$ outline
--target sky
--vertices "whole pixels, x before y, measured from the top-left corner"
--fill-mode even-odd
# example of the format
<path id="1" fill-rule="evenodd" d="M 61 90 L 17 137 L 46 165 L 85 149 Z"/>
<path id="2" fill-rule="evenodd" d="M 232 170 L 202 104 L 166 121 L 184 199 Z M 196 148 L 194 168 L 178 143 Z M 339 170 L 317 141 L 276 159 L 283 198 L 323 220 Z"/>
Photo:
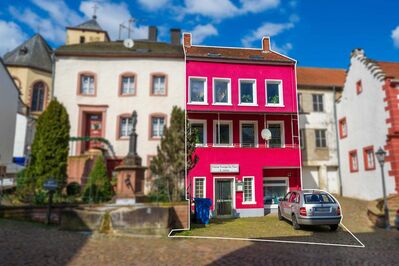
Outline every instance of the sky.
<path id="1" fill-rule="evenodd" d="M 350 53 L 355 48 L 364 48 L 366 55 L 370 58 L 382 61 L 399 61 L 399 20 L 393 11 L 399 10 L 399 1 L 393 0 L 221 0 L 100 0 L 94 1 L 75 0 L 0 0 L 0 52 L 1 56 L 38 32 L 55 48 L 65 43 L 65 27 L 77 25 L 91 18 L 95 9 L 100 26 L 108 31 L 112 40 L 118 40 L 120 24 L 128 25 L 128 20 L 134 17 L 132 37 L 137 39 L 146 38 L 149 25 L 158 26 L 160 41 L 169 41 L 169 29 L 178 28 L 185 32 L 192 32 L 193 44 L 260 48 L 262 36 L 271 36 L 272 49 L 296 59 L 299 66 L 305 66 L 339 68 L 348 68 Z M 127 38 L 127 29 L 122 34 L 122 39 Z"/>

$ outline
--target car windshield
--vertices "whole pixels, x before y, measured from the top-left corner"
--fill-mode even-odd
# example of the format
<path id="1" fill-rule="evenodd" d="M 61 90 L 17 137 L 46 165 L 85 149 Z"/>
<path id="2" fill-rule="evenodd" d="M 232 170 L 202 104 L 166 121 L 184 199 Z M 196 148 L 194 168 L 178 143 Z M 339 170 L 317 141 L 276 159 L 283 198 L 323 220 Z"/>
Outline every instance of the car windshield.
<path id="1" fill-rule="evenodd" d="M 309 204 L 316 203 L 335 203 L 335 202 L 332 197 L 327 194 L 306 194 L 304 195 L 305 203 Z"/>

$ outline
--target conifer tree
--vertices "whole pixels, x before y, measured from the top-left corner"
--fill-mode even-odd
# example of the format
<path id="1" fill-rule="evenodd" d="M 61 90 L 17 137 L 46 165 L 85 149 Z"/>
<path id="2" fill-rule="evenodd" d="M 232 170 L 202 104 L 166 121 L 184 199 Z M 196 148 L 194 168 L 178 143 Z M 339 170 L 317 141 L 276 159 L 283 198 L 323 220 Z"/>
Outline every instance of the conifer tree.
<path id="1" fill-rule="evenodd" d="M 89 177 L 85 186 L 83 194 L 83 200 L 87 202 L 103 202 L 108 201 L 112 198 L 113 194 L 112 186 L 108 175 L 105 160 L 103 156 L 99 156 L 96 160 L 93 167 L 90 172 Z"/>
<path id="2" fill-rule="evenodd" d="M 64 106 L 55 99 L 53 99 L 50 103 L 47 108 L 40 116 L 37 121 L 35 135 L 31 149 L 31 155 L 29 164 L 24 172 L 24 182 L 27 187 L 35 188 L 35 190 L 42 190 L 44 182 L 51 178 L 57 180 L 59 187 L 59 193 L 66 184 L 67 176 L 67 164 L 69 149 L 69 140 L 70 124 L 68 114 Z"/>

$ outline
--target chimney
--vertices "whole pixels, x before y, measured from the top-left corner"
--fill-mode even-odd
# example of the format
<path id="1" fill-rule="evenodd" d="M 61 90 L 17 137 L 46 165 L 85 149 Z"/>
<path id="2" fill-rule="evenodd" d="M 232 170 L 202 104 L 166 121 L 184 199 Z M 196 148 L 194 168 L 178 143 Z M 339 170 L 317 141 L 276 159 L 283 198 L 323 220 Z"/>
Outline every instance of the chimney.
<path id="1" fill-rule="evenodd" d="M 270 38 L 268 37 L 263 37 L 262 40 L 262 50 L 265 51 L 270 51 Z"/>
<path id="2" fill-rule="evenodd" d="M 191 33 L 184 33 L 183 36 L 183 43 L 184 47 L 191 47 Z"/>
<path id="3" fill-rule="evenodd" d="M 157 40 L 157 33 L 158 31 L 156 26 L 149 26 L 148 31 L 148 39 L 149 41 L 153 41 L 156 42 Z"/>
<path id="4" fill-rule="evenodd" d="M 180 45 L 181 43 L 181 38 L 180 40 L 181 32 L 181 31 L 182 30 L 174 28 L 176 29 L 171 29 L 170 32 L 170 43 L 173 45 Z"/>

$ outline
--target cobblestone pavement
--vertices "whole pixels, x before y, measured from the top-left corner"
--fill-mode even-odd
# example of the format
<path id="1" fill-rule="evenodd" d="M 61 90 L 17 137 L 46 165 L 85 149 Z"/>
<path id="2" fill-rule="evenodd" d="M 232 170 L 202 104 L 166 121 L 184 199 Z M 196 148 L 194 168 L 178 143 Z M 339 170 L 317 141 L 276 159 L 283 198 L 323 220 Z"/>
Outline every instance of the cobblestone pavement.
<path id="1" fill-rule="evenodd" d="M 346 213 L 344 222 L 366 246 L 365 248 L 355 248 L 259 242 L 228 240 L 194 239 L 178 239 L 113 236 L 97 234 L 91 235 L 73 232 L 61 231 L 54 227 L 48 228 L 42 225 L 6 220 L 0 220 L 0 265 L 399 265 L 399 232 L 372 228 L 362 212 L 366 206 L 363 202 L 349 201 L 341 204 Z"/>

